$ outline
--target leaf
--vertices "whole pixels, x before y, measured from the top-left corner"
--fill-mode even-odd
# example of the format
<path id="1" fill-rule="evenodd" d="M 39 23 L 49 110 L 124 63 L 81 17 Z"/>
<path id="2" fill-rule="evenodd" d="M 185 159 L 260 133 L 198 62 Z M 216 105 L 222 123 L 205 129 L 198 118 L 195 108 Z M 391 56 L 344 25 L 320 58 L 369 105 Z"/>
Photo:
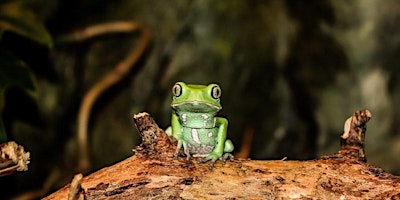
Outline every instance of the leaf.
<path id="1" fill-rule="evenodd" d="M 7 140 L 7 135 L 5 131 L 5 129 L 3 123 L 2 116 L 2 112 L 4 104 L 4 90 L 0 89 L 0 144 L 6 142 Z"/>
<path id="2" fill-rule="evenodd" d="M 2 116 L 0 116 L 0 144 L 1 144 L 7 141 L 7 135 L 5 131 L 5 129 L 3 123 Z M 0 100 L 1 101 L 0 104 L 4 104 L 3 103 L 4 100 L 2 100 L 4 99 Z M 4 91 L 0 91 L 2 94 L 3 92 Z M 4 96 L 0 97 L 1 98 L 5 98 L 3 97 Z M 0 107 L 4 106 L 2 105 L 0 105 Z M 0 112 L 2 109 L 2 108 L 0 108 Z M 0 113 L 1 115 L 1 111 Z"/>
<path id="3" fill-rule="evenodd" d="M 50 35 L 47 30 L 43 24 L 36 16 L 32 11 L 28 9 L 24 6 L 22 1 L 0 1 L 0 36 L 5 31 L 11 31 L 28 38 L 32 40 L 47 46 L 51 48 L 53 44 L 52 39 Z"/>
<path id="4" fill-rule="evenodd" d="M 19 60 L 19 59 L 9 52 L 5 50 L 0 48 L 0 91 L 4 91 L 9 87 L 16 86 L 14 87 L 19 87 L 23 89 L 28 89 L 33 90 L 34 88 L 34 84 L 32 79 L 31 72 L 24 64 L 23 62 Z"/>
<path id="5" fill-rule="evenodd" d="M 6 133 L 3 125 L 2 116 L 2 112 L 4 105 L 4 93 L 8 87 L 19 87 L 23 89 L 27 89 L 34 90 L 34 83 L 32 79 L 30 70 L 19 59 L 9 52 L 5 50 L 0 48 L 0 143 L 5 142 L 7 139 Z"/>

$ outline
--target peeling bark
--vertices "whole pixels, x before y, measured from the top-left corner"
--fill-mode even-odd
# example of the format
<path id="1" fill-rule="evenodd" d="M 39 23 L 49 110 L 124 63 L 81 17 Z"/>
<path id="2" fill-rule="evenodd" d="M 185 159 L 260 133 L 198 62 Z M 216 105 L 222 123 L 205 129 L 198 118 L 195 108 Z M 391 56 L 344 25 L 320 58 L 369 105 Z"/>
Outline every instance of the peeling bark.
<path id="1" fill-rule="evenodd" d="M 361 161 L 366 162 L 366 157 L 364 149 L 365 143 L 366 124 L 370 119 L 372 117 L 370 112 L 367 110 L 359 110 L 361 111 L 356 111 L 354 115 L 348 119 L 345 123 L 344 132 L 341 138 L 341 147 L 337 155 L 346 156 L 352 158 L 357 159 Z"/>
<path id="2" fill-rule="evenodd" d="M 208 170 L 208 164 L 199 164 L 194 160 L 188 161 L 183 157 L 174 160 L 174 147 L 169 138 L 146 112 L 135 116 L 136 125 L 142 136 L 144 142 L 135 149 L 135 155 L 121 162 L 109 167 L 104 168 L 83 178 L 81 185 L 84 191 L 84 199 L 222 199 L 226 198 L 239 199 L 285 199 L 289 198 L 298 199 L 400 199 L 400 178 L 368 164 L 363 149 L 366 127 L 366 123 L 371 116 L 368 110 L 356 112 L 350 119 L 342 137 L 342 144 L 338 153 L 331 156 L 325 156 L 318 160 L 300 161 L 271 161 L 236 159 L 232 162 L 228 162 L 223 166 L 218 162 L 212 171 Z M 69 185 L 67 185 L 44 199 L 64 199 L 68 197 Z"/>

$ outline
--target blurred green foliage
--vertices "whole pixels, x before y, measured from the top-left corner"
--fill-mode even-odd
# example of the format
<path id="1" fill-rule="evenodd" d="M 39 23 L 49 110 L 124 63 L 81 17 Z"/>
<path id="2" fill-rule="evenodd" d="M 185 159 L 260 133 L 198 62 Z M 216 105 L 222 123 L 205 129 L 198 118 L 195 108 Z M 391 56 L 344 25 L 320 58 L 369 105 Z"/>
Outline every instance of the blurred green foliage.
<path id="1" fill-rule="evenodd" d="M 34 90 L 34 84 L 31 71 L 27 68 L 22 60 L 16 55 L 9 51 L 1 45 L 1 40 L 4 33 L 8 31 L 19 35 L 25 37 L 42 45 L 45 45 L 50 48 L 53 46 L 52 38 L 46 29 L 44 25 L 26 5 L 26 1 L 22 0 L 2 0 L 0 3 L 0 142 L 5 142 L 7 139 L 6 133 L 4 128 L 1 114 L 4 106 L 4 94 L 8 87 L 18 87 L 23 89 Z"/>
<path id="2" fill-rule="evenodd" d="M 53 43 L 50 35 L 47 31 L 43 23 L 36 16 L 30 9 L 25 6 L 26 1 L 22 0 L 15 0 L 11 1 L 0 1 L 0 37 L 6 31 L 11 31 L 44 45 L 47 45 L 48 47 L 52 47 Z"/>

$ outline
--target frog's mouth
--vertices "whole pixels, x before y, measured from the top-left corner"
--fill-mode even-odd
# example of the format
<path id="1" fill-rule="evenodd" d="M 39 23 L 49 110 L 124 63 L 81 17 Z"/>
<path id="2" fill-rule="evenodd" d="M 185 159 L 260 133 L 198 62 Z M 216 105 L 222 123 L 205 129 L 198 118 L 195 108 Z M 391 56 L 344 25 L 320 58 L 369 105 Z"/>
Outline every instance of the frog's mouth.
<path id="1" fill-rule="evenodd" d="M 185 111 L 196 112 L 208 112 L 212 111 L 216 112 L 222 109 L 222 107 L 207 102 L 201 101 L 187 101 L 183 102 L 175 103 L 171 104 L 171 105 L 172 108 L 176 109 L 178 108 Z"/>

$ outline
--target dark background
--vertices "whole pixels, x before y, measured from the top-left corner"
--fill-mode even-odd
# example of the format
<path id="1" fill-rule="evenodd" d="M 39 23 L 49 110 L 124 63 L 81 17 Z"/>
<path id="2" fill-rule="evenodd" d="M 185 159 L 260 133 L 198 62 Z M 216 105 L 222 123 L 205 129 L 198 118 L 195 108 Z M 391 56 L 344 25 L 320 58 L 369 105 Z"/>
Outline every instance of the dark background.
<path id="1" fill-rule="evenodd" d="M 10 138 L 23 145 L 31 154 L 31 162 L 29 171 L 14 175 L 0 178 L 1 192 L 6 196 L 16 196 L 39 191 L 44 195 L 68 183 L 76 172 L 76 119 L 79 106 L 85 92 L 120 61 L 137 40 L 138 36 L 116 35 L 89 41 L 68 44 L 56 42 L 61 36 L 100 23 L 124 20 L 139 21 L 149 26 L 153 36 L 151 44 L 128 77 L 101 96 L 92 111 L 89 131 L 90 157 L 93 164 L 91 172 L 110 165 L 132 155 L 132 148 L 141 141 L 131 118 L 136 113 L 147 110 L 164 129 L 169 125 L 171 88 L 176 81 L 201 84 L 218 83 L 222 88 L 222 115 L 229 119 L 229 134 L 237 150 L 241 149 L 243 138 L 255 130 L 249 157 L 253 159 L 279 159 L 284 158 L 300 160 L 317 158 L 322 155 L 335 153 L 339 147 L 339 138 L 343 131 L 344 121 L 359 109 L 369 108 L 373 117 L 369 123 L 366 138 L 366 151 L 368 162 L 395 174 L 400 174 L 400 134 L 399 130 L 400 74 L 400 1 L 389 0 L 384 3 L 377 0 L 355 1 L 322 1 L 318 0 L 218 1 L 208 0 L 200 1 L 116 0 L 112 1 L 96 0 L 39 0 L 30 2 L 30 6 L 45 24 L 55 42 L 54 48 L 49 49 L 12 33 L 5 34 L 1 41 L 19 55 L 32 70 L 36 81 L 36 90 L 30 93 L 17 89 L 8 89 L 3 117 Z"/>

